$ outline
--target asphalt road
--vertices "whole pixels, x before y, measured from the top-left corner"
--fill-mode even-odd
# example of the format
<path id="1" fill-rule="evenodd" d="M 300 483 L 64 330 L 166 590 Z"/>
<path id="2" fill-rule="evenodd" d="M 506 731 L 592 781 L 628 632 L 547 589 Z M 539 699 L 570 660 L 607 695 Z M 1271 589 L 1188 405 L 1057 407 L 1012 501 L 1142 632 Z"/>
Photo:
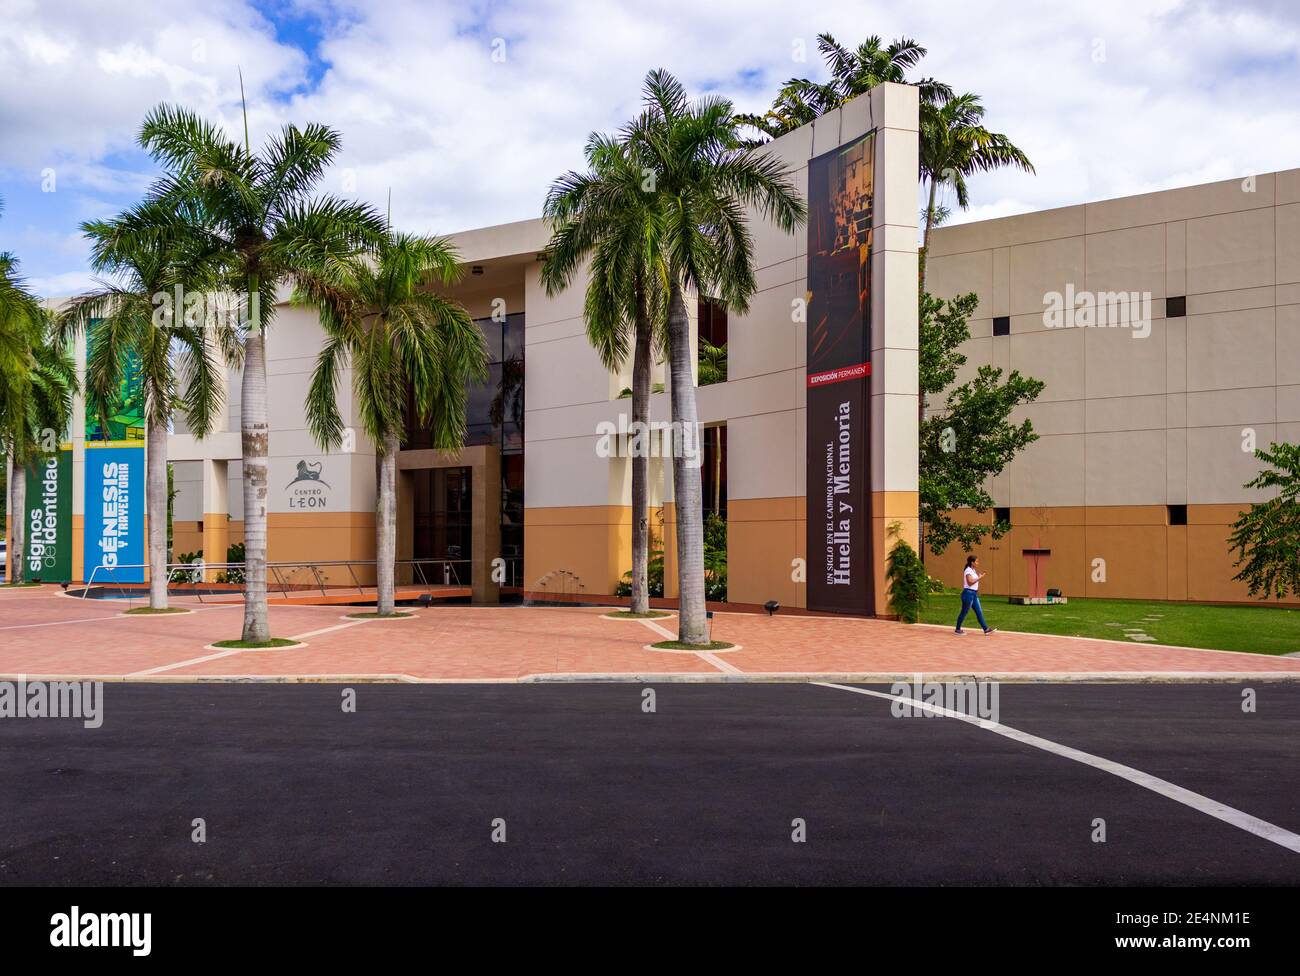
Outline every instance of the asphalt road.
<path id="1" fill-rule="evenodd" d="M 655 713 L 642 712 L 642 685 L 356 685 L 357 712 L 344 713 L 337 685 L 106 685 L 102 727 L 90 731 L 74 720 L 0 719 L 0 884 L 919 884 L 923 885 L 1300 884 L 1300 854 L 1107 772 L 949 718 L 893 718 L 889 701 L 806 684 L 657 684 Z M 1003 685 L 999 705 L 1004 725 L 1140 769 L 1295 833 L 1300 826 L 1300 684 L 1259 684 L 1257 713 L 1243 714 L 1240 688 L 1229 685 Z M 793 819 L 806 823 L 806 843 L 792 843 Z M 206 823 L 206 843 L 191 840 L 195 817 Z M 1106 843 L 1093 842 L 1095 818 L 1105 820 Z M 504 821 L 505 843 L 491 840 L 497 818 Z"/>

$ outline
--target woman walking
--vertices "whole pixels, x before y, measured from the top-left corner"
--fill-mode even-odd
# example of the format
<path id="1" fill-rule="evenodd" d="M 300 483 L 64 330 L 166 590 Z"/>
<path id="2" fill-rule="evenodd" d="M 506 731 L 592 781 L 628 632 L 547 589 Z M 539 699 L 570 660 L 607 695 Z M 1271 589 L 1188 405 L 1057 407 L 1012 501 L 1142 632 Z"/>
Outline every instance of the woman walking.
<path id="1" fill-rule="evenodd" d="M 983 615 L 978 593 L 980 581 L 987 575 L 978 571 L 979 562 L 978 557 L 972 555 L 967 557 L 966 564 L 963 574 L 963 589 L 961 595 L 961 609 L 957 619 L 955 634 L 965 635 L 962 625 L 968 613 L 973 609 L 976 617 L 986 635 L 994 632 L 994 628 L 988 626 Z"/>

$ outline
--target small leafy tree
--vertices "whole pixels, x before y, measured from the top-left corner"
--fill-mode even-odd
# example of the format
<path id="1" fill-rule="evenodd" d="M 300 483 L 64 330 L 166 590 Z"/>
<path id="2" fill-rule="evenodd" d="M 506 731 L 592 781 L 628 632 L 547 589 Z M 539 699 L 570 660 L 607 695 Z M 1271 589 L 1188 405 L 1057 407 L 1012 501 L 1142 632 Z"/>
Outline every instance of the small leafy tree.
<path id="1" fill-rule="evenodd" d="M 1266 501 L 1254 504 L 1233 523 L 1230 545 L 1239 555 L 1234 565 L 1242 568 L 1233 578 L 1247 583 L 1251 596 L 1283 598 L 1290 593 L 1300 598 L 1300 444 L 1271 443 L 1268 449 L 1255 450 L 1255 457 L 1268 466 L 1244 486 L 1263 490 L 1276 489 L 1276 496 Z"/>
<path id="2" fill-rule="evenodd" d="M 939 554 L 954 541 L 968 551 L 989 534 L 997 540 L 1010 528 L 1008 524 L 981 525 L 957 523 L 949 513 L 955 508 L 971 508 L 983 513 L 994 505 L 986 486 L 1026 446 L 1038 438 L 1029 419 L 1017 425 L 1008 418 L 1017 407 L 1035 401 L 1046 385 L 1013 369 L 1004 379 L 1002 369 L 982 365 L 973 379 L 951 387 L 967 358 L 958 349 L 970 337 L 967 320 L 978 304 L 977 295 L 969 294 L 945 301 L 922 292 L 919 340 L 919 380 L 923 414 L 919 435 L 919 503 L 925 546 Z M 947 390 L 947 395 L 931 413 L 931 400 Z"/>
<path id="3" fill-rule="evenodd" d="M 918 554 L 904 539 L 899 536 L 890 551 L 886 572 L 886 577 L 889 583 L 888 603 L 890 610 L 904 623 L 916 623 L 930 596 L 929 578 Z M 890 527 L 890 534 L 898 536 L 901 526 L 894 522 Z"/>

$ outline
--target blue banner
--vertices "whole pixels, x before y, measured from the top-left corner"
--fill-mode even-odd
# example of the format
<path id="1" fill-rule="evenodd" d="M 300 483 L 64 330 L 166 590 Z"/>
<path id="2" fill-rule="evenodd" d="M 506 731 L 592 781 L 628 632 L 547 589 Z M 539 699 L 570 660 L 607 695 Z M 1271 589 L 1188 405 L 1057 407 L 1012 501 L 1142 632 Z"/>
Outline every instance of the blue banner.
<path id="1" fill-rule="evenodd" d="M 119 444 L 96 446 L 88 443 L 85 450 L 84 509 L 84 575 L 88 582 L 93 571 L 95 583 L 143 582 L 145 577 L 143 565 L 146 561 L 145 526 L 145 452 L 143 446 L 123 446 Z"/>

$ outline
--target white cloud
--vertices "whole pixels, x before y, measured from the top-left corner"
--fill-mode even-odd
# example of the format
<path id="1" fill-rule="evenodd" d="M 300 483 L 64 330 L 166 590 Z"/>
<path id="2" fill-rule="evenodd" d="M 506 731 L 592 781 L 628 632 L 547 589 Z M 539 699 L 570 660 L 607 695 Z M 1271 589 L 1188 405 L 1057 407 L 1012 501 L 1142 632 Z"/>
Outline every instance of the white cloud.
<path id="1" fill-rule="evenodd" d="M 708 89 L 732 96 L 742 110 L 762 110 L 780 84 L 793 75 L 823 76 L 814 36 L 827 29 L 847 44 L 871 34 L 914 37 L 931 50 L 921 70 L 984 96 L 990 127 L 1007 132 L 1035 160 L 1037 176 L 1007 170 L 972 179 L 973 208 L 952 221 L 1007 214 L 1300 165 L 1300 132 L 1291 98 L 1299 80 L 1300 18 L 1287 1 L 1101 0 L 1073 7 L 1026 2 L 898 4 L 841 0 L 794 6 L 786 0 L 667 0 L 651 5 L 603 0 L 576 4 L 554 0 L 465 5 L 456 2 L 296 0 L 287 10 L 322 17 L 320 52 L 328 67 L 311 87 L 309 60 L 243 0 L 106 5 L 77 0 L 58 7 L 18 0 L 0 45 L 0 168 L 30 174 L 49 164 L 60 169 L 60 180 L 94 199 L 137 193 L 147 176 L 131 148 L 142 115 L 160 100 L 181 101 L 238 131 L 237 65 L 245 72 L 254 140 L 287 120 L 328 122 L 344 134 L 344 151 L 326 187 L 340 193 L 354 179 L 358 195 L 381 207 L 391 188 L 395 223 L 412 230 L 441 232 L 536 216 L 550 180 L 582 162 L 581 148 L 590 130 L 613 130 L 637 110 L 641 80 L 649 67 L 666 66 L 697 92 Z M 799 40 L 809 49 L 806 64 L 791 59 Z M 505 61 L 492 59 L 496 38 L 504 39 Z M 51 274 L 73 269 L 46 259 Z"/>
<path id="2" fill-rule="evenodd" d="M 60 298 L 82 294 L 96 289 L 100 286 L 94 274 L 89 269 L 82 271 L 69 271 L 53 275 L 30 278 L 27 283 L 30 290 L 35 294 L 48 298 Z"/>

